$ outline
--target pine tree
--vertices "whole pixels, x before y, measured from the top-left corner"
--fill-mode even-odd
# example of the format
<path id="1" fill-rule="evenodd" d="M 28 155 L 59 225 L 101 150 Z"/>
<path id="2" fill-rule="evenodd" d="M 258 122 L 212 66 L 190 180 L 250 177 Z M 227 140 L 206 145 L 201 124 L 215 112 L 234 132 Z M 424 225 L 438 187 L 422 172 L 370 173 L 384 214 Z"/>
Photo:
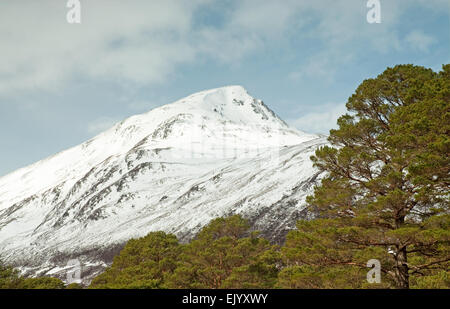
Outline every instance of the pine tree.
<path id="1" fill-rule="evenodd" d="M 164 279 L 166 273 L 170 273 L 174 270 L 180 251 L 180 246 L 176 236 L 162 232 L 152 232 L 143 238 L 129 240 L 126 245 L 119 255 L 114 258 L 112 265 L 92 281 L 90 288 L 100 288 L 115 289 L 120 288 L 139 289 L 148 288 L 146 289 L 164 288 Z"/>
<path id="2" fill-rule="evenodd" d="M 240 216 L 236 215 L 226 218 L 219 218 L 212 221 L 198 234 L 197 238 L 183 248 L 183 252 L 180 256 L 180 260 L 176 269 L 167 279 L 168 286 L 172 288 L 208 288 L 212 289 L 223 288 L 268 288 L 273 287 L 276 281 L 278 271 L 274 262 L 277 258 L 276 247 L 272 246 L 267 240 L 260 238 L 256 232 L 248 234 L 249 223 Z"/>
<path id="3" fill-rule="evenodd" d="M 315 166 L 327 175 L 307 202 L 321 217 L 311 222 L 299 221 L 298 230 L 289 234 L 282 254 L 287 264 L 298 268 L 285 270 L 281 277 L 289 278 L 294 270 L 297 278 L 325 268 L 324 276 L 344 267 L 352 269 L 366 269 L 368 259 L 377 259 L 381 261 L 384 287 L 409 288 L 411 283 L 441 280 L 448 282 L 450 226 L 449 204 L 450 100 L 450 65 L 445 65 L 440 73 L 421 67 L 410 65 L 399 65 L 388 69 L 376 78 L 365 80 L 348 100 L 347 107 L 349 112 L 338 120 L 339 129 L 330 131 L 329 141 L 332 145 L 320 148 L 312 158 Z M 356 284 L 347 281 L 349 287 L 364 287 L 364 283 Z M 361 283 L 364 278 L 360 271 Z M 316 286 L 324 286 L 319 281 Z"/>
<path id="4" fill-rule="evenodd" d="M 40 277 L 36 278 L 28 278 L 24 279 L 20 285 L 16 288 L 23 289 L 64 289 L 65 287 L 64 283 L 59 279 L 58 278 L 48 277 Z"/>

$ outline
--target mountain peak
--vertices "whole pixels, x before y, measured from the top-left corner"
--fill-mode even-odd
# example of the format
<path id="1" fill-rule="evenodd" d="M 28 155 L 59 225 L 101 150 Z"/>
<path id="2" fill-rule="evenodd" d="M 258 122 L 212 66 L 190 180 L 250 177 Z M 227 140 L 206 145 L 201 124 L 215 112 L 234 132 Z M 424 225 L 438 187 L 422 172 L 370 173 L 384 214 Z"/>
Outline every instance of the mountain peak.
<path id="1" fill-rule="evenodd" d="M 262 101 L 251 96 L 243 86 L 237 85 L 232 85 L 198 92 L 177 101 L 171 104 L 166 105 L 159 108 L 167 112 L 171 111 L 183 113 L 194 113 L 198 115 L 202 115 L 208 118 L 217 118 L 223 121 L 249 125 L 276 126 L 286 128 L 289 126 L 282 120 L 269 108 Z"/>

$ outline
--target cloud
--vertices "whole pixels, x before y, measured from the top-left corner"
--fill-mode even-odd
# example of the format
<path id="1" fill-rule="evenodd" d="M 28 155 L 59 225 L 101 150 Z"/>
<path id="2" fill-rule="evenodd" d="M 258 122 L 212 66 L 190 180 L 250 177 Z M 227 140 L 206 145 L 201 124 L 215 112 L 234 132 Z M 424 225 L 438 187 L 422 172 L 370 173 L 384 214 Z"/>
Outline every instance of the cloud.
<path id="1" fill-rule="evenodd" d="M 320 79 L 322 83 L 328 84 L 335 81 L 336 74 L 339 68 L 349 63 L 353 58 L 352 54 L 345 54 L 338 53 L 334 51 L 324 51 L 312 56 L 304 62 L 300 69 L 292 72 L 288 74 L 288 78 L 293 81 L 296 82 L 304 80 Z"/>
<path id="2" fill-rule="evenodd" d="M 328 134 L 330 129 L 337 128 L 337 119 L 341 116 L 346 113 L 346 108 L 344 103 L 334 104 L 327 104 L 321 105 L 315 108 L 315 110 L 307 112 L 303 115 L 295 119 L 290 119 L 286 121 L 293 126 L 300 130 L 310 133 L 317 133 Z"/>
<path id="3" fill-rule="evenodd" d="M 129 2 L 110 0 L 81 1 L 82 24 L 70 24 L 66 22 L 66 2 L 61 0 L 22 1 L 4 0 L 1 5 L 0 42 L 1 49 L 0 66 L 0 95 L 15 94 L 24 90 L 59 91 L 79 79 L 102 81 L 121 85 L 128 84 L 139 87 L 165 83 L 171 78 L 181 65 L 202 62 L 207 59 L 228 64 L 240 63 L 245 58 L 273 47 L 287 44 L 314 41 L 320 49 L 319 55 L 305 55 L 305 64 L 293 69 L 292 78 L 314 74 L 320 78 L 342 66 L 354 55 L 372 49 L 381 53 L 401 48 L 401 43 L 394 28 L 400 21 L 400 17 L 406 6 L 425 5 L 423 0 L 382 1 L 382 24 L 369 25 L 365 20 L 367 11 L 364 0 L 347 0 L 300 1 L 296 0 L 272 1 L 246 0 L 221 2 L 212 0 L 192 0 L 188 1 L 166 0 L 136 0 Z M 422 51 L 426 49 L 433 43 L 424 33 L 412 32 L 406 41 Z M 210 22 L 198 22 L 198 14 L 203 10 L 220 4 L 221 8 Z M 449 7 L 445 1 L 439 1 L 436 5 Z"/>
<path id="4" fill-rule="evenodd" d="M 425 34 L 423 31 L 419 30 L 415 30 L 413 31 L 412 31 L 407 35 L 405 39 L 406 43 L 410 45 L 410 47 L 416 50 L 423 52 L 428 52 L 430 46 L 437 42 L 437 41 L 433 36 Z"/>
<path id="5" fill-rule="evenodd" d="M 303 65 L 301 70 L 292 72 L 289 74 L 289 78 L 296 81 L 303 79 L 318 78 L 322 78 L 328 82 L 332 80 L 332 73 L 329 69 L 330 64 L 328 58 L 319 57 L 315 57 L 310 59 Z"/>
<path id="6" fill-rule="evenodd" d="M 186 35 L 191 29 L 193 15 L 196 9 L 206 2 L 201 0 L 187 1 L 166 0 L 134 1 L 132 6 L 118 0 L 100 1 L 81 1 L 82 24 L 68 24 L 65 19 L 67 12 L 65 1 L 55 0 L 43 0 L 38 2 L 34 1 L 10 1 L 1 4 L 0 43 L 2 47 L 0 62 L 0 93 L 39 89 L 52 90 L 68 84 L 73 78 L 80 76 L 97 80 L 143 84 L 159 83 L 165 80 L 179 64 L 191 61 L 195 53 L 192 47 L 186 39 Z"/>
<path id="7" fill-rule="evenodd" d="M 355 1 L 343 0 L 329 1 L 317 1 L 303 2 L 292 9 L 297 10 L 297 14 L 293 14 L 314 22 L 305 24 L 301 32 L 304 37 L 317 42 L 321 49 L 309 56 L 288 75 L 289 80 L 300 81 L 313 78 L 329 82 L 334 81 L 336 72 L 345 68 L 348 64 L 363 59 L 367 59 L 368 55 L 381 56 L 394 52 L 405 52 L 412 47 L 418 51 L 426 52 L 432 44 L 436 42 L 434 38 L 419 31 L 413 31 L 404 39 L 399 31 L 399 26 L 408 16 L 408 10 L 420 8 L 431 10 L 436 14 L 441 10 L 450 10 L 450 5 L 448 1 L 439 1 L 433 2 L 420 0 L 381 1 L 381 14 L 382 18 L 380 24 L 369 24 L 366 20 L 367 9 L 365 1 Z"/>

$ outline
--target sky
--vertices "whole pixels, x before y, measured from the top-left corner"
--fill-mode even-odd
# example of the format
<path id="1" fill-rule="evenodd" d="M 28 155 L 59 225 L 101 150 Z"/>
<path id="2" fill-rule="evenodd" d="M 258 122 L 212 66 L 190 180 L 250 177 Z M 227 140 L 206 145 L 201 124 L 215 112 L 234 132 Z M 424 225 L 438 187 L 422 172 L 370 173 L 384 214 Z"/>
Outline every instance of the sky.
<path id="1" fill-rule="evenodd" d="M 262 100 L 283 119 L 300 130 L 311 133 L 326 133 L 335 126 L 337 118 L 346 112 L 345 102 L 364 79 L 375 77 L 387 68 L 399 64 L 411 63 L 440 71 L 442 64 L 450 63 L 450 0 L 380 0 L 380 23 L 368 23 L 368 0 L 136 0 L 81 0 L 80 23 L 68 23 L 67 15 L 70 10 L 66 0 L 0 0 L 0 176 L 83 142 L 131 115 L 142 113 L 199 91 L 230 85 L 243 85 L 252 96 Z"/>

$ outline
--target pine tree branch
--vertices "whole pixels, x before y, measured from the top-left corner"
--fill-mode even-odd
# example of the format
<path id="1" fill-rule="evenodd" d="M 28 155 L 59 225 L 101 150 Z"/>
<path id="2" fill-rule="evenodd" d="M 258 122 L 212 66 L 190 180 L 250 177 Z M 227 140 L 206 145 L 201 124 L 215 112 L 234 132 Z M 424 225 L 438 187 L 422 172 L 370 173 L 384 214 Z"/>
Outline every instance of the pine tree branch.
<path id="1" fill-rule="evenodd" d="M 440 260 L 434 261 L 426 264 L 418 265 L 420 266 L 411 265 L 407 263 L 407 264 L 410 269 L 414 269 L 415 270 L 411 273 L 413 274 L 421 270 L 426 269 L 432 266 L 450 261 L 450 258 L 447 257 L 447 258 Z"/>

